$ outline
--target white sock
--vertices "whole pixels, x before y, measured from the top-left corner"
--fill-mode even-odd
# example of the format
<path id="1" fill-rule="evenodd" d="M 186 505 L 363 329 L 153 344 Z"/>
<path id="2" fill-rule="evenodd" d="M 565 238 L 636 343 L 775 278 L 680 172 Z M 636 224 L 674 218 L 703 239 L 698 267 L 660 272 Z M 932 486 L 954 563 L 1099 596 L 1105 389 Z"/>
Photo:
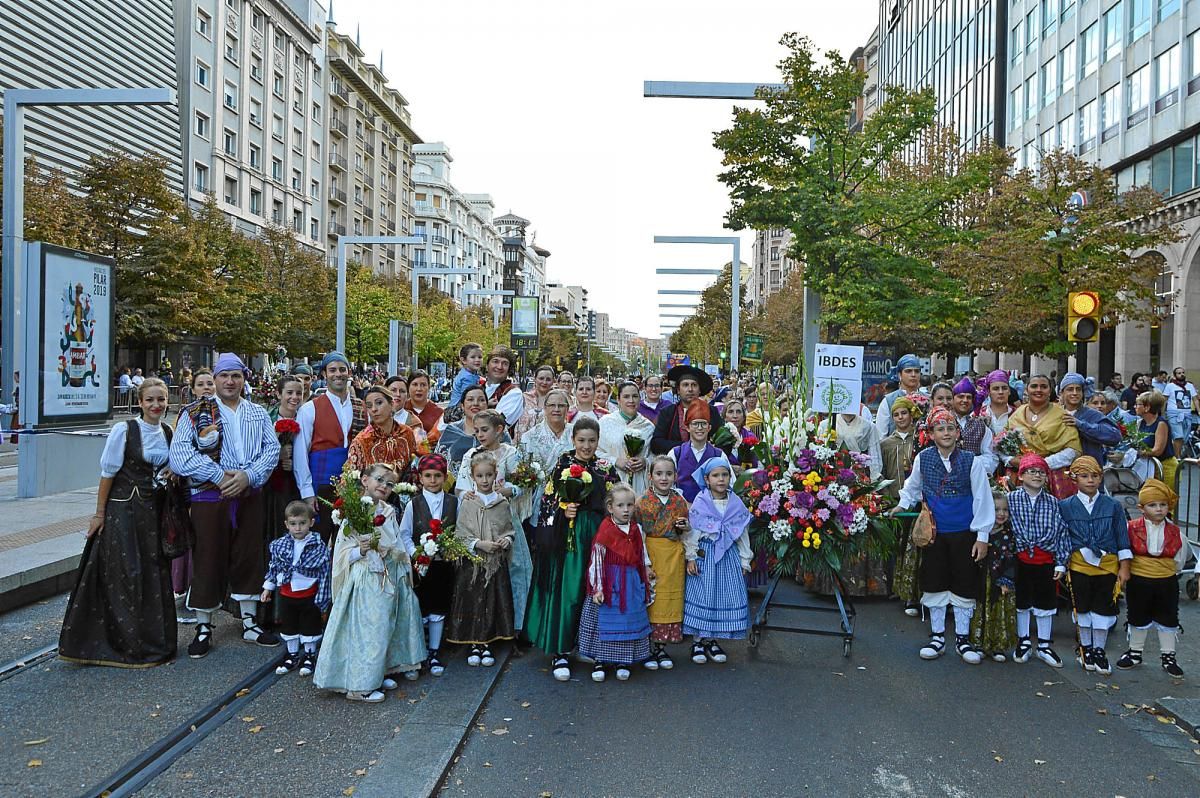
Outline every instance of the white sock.
<path id="1" fill-rule="evenodd" d="M 203 624 L 212 625 L 212 610 L 195 610 L 194 613 L 198 624 Z"/>
<path id="2" fill-rule="evenodd" d="M 1140 628 L 1130 628 L 1130 649 L 1140 654 L 1144 649 L 1149 630 Z"/>
<path id="3" fill-rule="evenodd" d="M 1104 649 L 1106 645 L 1108 634 L 1108 628 L 1092 628 L 1092 644 L 1094 648 Z"/>
<path id="4" fill-rule="evenodd" d="M 944 635 L 945 631 L 946 605 L 929 607 L 929 613 L 932 633 L 936 635 Z"/>
<path id="5" fill-rule="evenodd" d="M 1081 645 L 1085 647 L 1091 647 L 1093 644 L 1093 631 L 1092 627 L 1080 625 L 1078 631 Z"/>
<path id="6" fill-rule="evenodd" d="M 317 648 L 317 641 L 305 641 L 303 645 L 305 652 L 311 654 L 316 652 Z"/>
<path id="7" fill-rule="evenodd" d="M 439 650 L 444 624 L 444 616 L 429 616 L 428 625 L 429 650 Z"/>
<path id="8" fill-rule="evenodd" d="M 1026 638 L 1030 637 L 1030 610 L 1017 610 L 1016 623 L 1017 637 Z"/>
<path id="9" fill-rule="evenodd" d="M 1160 652 L 1164 654 L 1171 654 L 1175 653 L 1176 647 L 1176 630 L 1171 630 L 1157 629 L 1160 646 Z"/>
<path id="10" fill-rule="evenodd" d="M 300 648 L 300 643 L 299 636 L 291 635 L 281 635 L 285 643 L 288 653 L 294 655 L 298 653 Z"/>
<path id="11" fill-rule="evenodd" d="M 973 615 L 973 608 L 954 606 L 953 609 L 956 635 L 964 636 L 969 634 L 971 619 Z"/>
<path id="12" fill-rule="evenodd" d="M 259 602 L 255 600 L 238 600 L 239 607 L 243 620 L 244 627 L 247 628 L 255 623 L 254 619 L 257 615 Z"/>
<path id="13" fill-rule="evenodd" d="M 1051 634 L 1053 615 L 1041 615 L 1036 617 L 1036 624 L 1039 641 L 1049 642 L 1051 639 Z"/>

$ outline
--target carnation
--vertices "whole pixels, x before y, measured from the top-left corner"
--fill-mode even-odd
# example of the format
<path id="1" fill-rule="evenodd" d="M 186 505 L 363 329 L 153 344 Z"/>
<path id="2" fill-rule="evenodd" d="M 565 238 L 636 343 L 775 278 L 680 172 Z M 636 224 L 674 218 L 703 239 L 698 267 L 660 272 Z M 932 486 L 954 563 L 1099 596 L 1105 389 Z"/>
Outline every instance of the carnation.
<path id="1" fill-rule="evenodd" d="M 374 504 L 374 499 L 369 496 L 365 495 L 360 498 L 361 503 L 365 506 L 369 506 Z"/>
<path id="2" fill-rule="evenodd" d="M 776 520 L 771 522 L 768 526 L 773 539 L 777 541 L 785 540 L 791 534 L 791 528 L 787 521 L 781 520 Z"/>

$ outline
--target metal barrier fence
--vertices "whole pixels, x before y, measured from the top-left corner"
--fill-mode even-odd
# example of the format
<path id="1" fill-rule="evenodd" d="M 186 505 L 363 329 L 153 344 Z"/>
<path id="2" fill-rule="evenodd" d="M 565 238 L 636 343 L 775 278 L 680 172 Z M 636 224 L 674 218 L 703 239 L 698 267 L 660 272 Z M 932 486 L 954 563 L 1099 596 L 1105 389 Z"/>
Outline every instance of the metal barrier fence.
<path id="1" fill-rule="evenodd" d="M 1179 499 L 1175 515 L 1175 521 L 1185 535 L 1195 540 L 1200 536 L 1200 460 L 1185 458 L 1178 461 L 1175 489 Z"/>

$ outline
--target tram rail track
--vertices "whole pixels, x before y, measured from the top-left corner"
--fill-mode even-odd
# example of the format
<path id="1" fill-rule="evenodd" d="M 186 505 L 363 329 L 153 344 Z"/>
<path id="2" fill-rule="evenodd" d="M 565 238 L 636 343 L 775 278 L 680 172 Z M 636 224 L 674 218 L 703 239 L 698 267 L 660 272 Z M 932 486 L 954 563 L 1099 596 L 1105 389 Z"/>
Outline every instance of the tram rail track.
<path id="1" fill-rule="evenodd" d="M 34 651 L 22 657 L 0 666 L 0 682 L 6 680 L 35 667 L 55 657 L 58 650 L 57 644 L 50 644 Z"/>

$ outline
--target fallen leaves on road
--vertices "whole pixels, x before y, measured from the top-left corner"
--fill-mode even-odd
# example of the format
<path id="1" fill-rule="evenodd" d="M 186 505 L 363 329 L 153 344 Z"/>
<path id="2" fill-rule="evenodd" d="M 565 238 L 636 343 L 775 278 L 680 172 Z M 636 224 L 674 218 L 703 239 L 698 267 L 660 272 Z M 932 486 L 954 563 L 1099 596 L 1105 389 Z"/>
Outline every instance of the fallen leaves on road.
<path id="1" fill-rule="evenodd" d="M 1103 729 L 1098 729 L 1098 732 L 1101 734 L 1105 734 L 1106 736 L 1107 732 Z"/>
<path id="2" fill-rule="evenodd" d="M 529 708 L 532 704 L 528 701 L 522 701 L 520 705 L 523 708 Z"/>
<path id="3" fill-rule="evenodd" d="M 27 762 L 27 767 L 32 768 L 41 767 L 44 762 L 40 759 L 32 759 Z"/>
<path id="4" fill-rule="evenodd" d="M 1044 681 L 1042 686 L 1053 686 L 1062 684 L 1064 682 L 1058 681 Z"/>
<path id="5" fill-rule="evenodd" d="M 234 697 L 242 697 L 250 693 L 250 688 L 243 688 L 236 693 Z"/>
<path id="6" fill-rule="evenodd" d="M 1001 763 L 1004 761 L 1003 758 L 997 755 L 993 757 L 994 761 Z"/>
<path id="7" fill-rule="evenodd" d="M 1096 710 L 1097 714 L 1104 715 L 1108 715 L 1109 711 L 1105 708 L 1100 708 Z"/>
<path id="8" fill-rule="evenodd" d="M 1046 764 L 1046 760 L 1036 759 L 1034 759 L 1033 762 L 1036 765 L 1042 765 Z"/>
<path id="9" fill-rule="evenodd" d="M 509 733 L 509 729 L 505 727 L 501 727 L 496 729 L 492 730 L 491 734 L 497 736 L 501 736 L 505 735 Z"/>
<path id="10" fill-rule="evenodd" d="M 1038 691 L 1034 694 L 1039 697 L 1047 698 L 1050 696 L 1040 691 Z"/>
<path id="11" fill-rule="evenodd" d="M 296 747 L 297 746 L 302 746 L 306 745 L 306 741 L 304 740 L 299 740 L 295 742 Z"/>
<path id="12" fill-rule="evenodd" d="M 283 752 L 285 750 L 281 747 L 279 747 L 274 749 L 274 753 L 278 754 Z"/>
<path id="13" fill-rule="evenodd" d="M 251 722 L 255 720 L 255 716 L 244 716 L 240 718 L 244 722 Z"/>
<path id="14" fill-rule="evenodd" d="M 260 732 L 264 727 L 261 725 L 256 725 L 248 728 L 248 732 L 252 734 L 256 734 Z"/>
<path id="15" fill-rule="evenodd" d="M 51 738 L 49 737 L 42 738 L 24 741 L 23 745 L 30 746 L 40 745 L 48 742 Z"/>
<path id="16" fill-rule="evenodd" d="M 368 771 L 366 768 L 362 768 L 354 770 L 355 776 L 363 776 L 367 775 Z"/>
<path id="17" fill-rule="evenodd" d="M 342 795 L 347 796 L 352 796 L 356 790 L 356 786 L 350 786 L 342 791 Z"/>
<path id="18" fill-rule="evenodd" d="M 485 761 L 482 765 L 482 767 L 490 768 L 493 767 L 492 763 Z"/>
<path id="19" fill-rule="evenodd" d="M 1176 719 L 1161 715 L 1155 715 L 1156 719 L 1161 723 L 1166 724 L 1174 724 Z"/>

